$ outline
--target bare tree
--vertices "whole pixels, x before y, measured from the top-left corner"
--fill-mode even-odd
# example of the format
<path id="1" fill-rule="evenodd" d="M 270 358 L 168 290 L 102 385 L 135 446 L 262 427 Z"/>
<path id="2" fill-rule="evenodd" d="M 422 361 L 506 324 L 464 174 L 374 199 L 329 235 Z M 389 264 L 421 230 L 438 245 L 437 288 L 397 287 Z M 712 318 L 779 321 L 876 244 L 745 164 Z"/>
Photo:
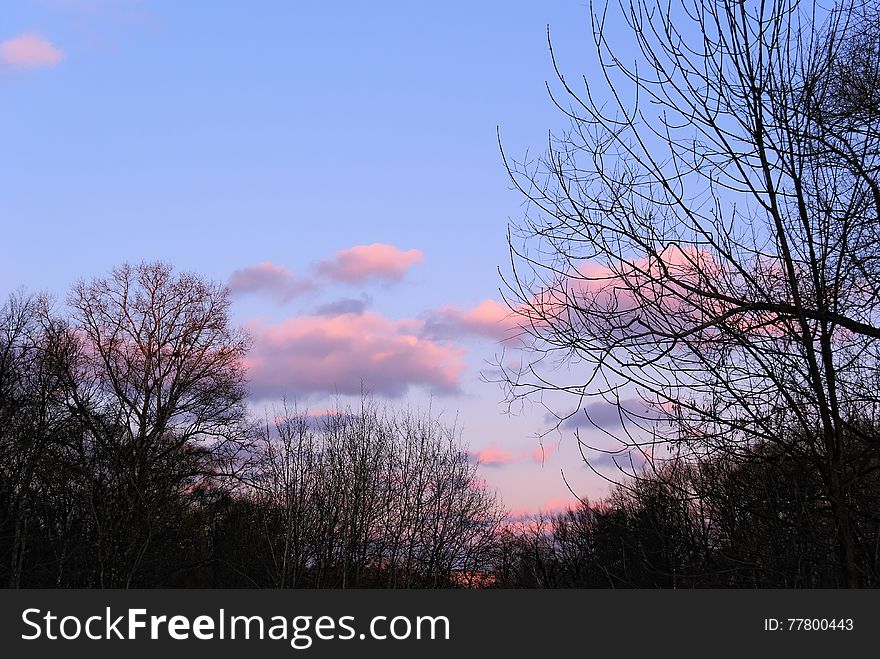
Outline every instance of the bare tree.
<path id="1" fill-rule="evenodd" d="M 853 509 L 853 494 L 875 466 L 880 344 L 880 126 L 876 113 L 876 6 L 845 0 L 830 8 L 799 0 L 656 3 L 640 0 L 622 4 L 619 19 L 631 40 L 617 52 L 609 35 L 614 18 L 607 9 L 591 12 L 599 75 L 573 81 L 557 66 L 559 90 L 550 92 L 556 105 L 570 119 L 570 130 L 551 138 L 547 155 L 537 161 L 507 162 L 514 183 L 527 199 L 526 216 L 510 236 L 513 276 L 508 282 L 508 302 L 521 319 L 527 346 L 502 372 L 510 397 L 539 396 L 563 417 L 580 411 L 585 399 L 597 397 L 616 407 L 623 429 L 607 430 L 618 450 L 654 465 L 665 455 L 738 460 L 757 457 L 768 443 L 814 470 L 832 513 L 842 584 L 858 586 L 865 571 Z M 558 391 L 575 397 L 574 412 L 555 396 Z M 854 71 L 860 87 L 847 86 Z M 867 38 L 870 49 L 853 46 Z"/>
<path id="2" fill-rule="evenodd" d="M 243 358 L 249 340 L 230 323 L 228 292 L 196 275 L 176 273 L 164 263 L 117 267 L 109 277 L 77 283 L 69 297 L 67 315 L 39 296 L 14 295 L 0 309 L 0 575 L 8 586 L 109 587 L 187 585 L 297 587 L 460 587 L 486 583 L 491 566 L 489 560 L 503 514 L 494 494 L 477 477 L 477 468 L 461 445 L 459 433 L 430 415 L 393 411 L 364 396 L 360 405 L 315 417 L 285 404 L 261 425 L 246 414 Z"/>
<path id="3" fill-rule="evenodd" d="M 29 528 L 42 497 L 49 495 L 41 489 L 42 475 L 58 467 L 58 459 L 73 426 L 63 393 L 63 366 L 68 363 L 69 345 L 45 318 L 49 302 L 44 298 L 20 293 L 11 295 L 0 310 L 0 457 L 0 499 L 5 502 L 5 523 L 1 525 L 10 535 L 8 560 L 3 561 L 9 569 L 9 587 L 20 587 L 28 543 Z"/>
<path id="4" fill-rule="evenodd" d="M 259 560 L 238 568 L 257 584 L 267 583 L 275 587 L 449 587 L 474 585 L 490 573 L 492 552 L 503 513 L 494 495 L 476 477 L 476 466 L 461 447 L 457 433 L 429 415 L 391 411 L 364 397 L 359 407 L 334 410 L 319 420 L 285 404 L 262 429 L 246 475 L 247 488 L 240 494 L 256 503 L 258 537 L 248 541 L 259 547 Z"/>
<path id="5" fill-rule="evenodd" d="M 198 480 L 211 475 L 214 467 L 209 457 L 219 453 L 226 443 L 237 441 L 244 413 L 245 375 L 242 361 L 249 343 L 246 335 L 231 324 L 228 313 L 230 301 L 227 290 L 191 273 L 176 273 L 165 263 L 142 263 L 113 269 L 111 276 L 77 284 L 67 300 L 73 312 L 68 333 L 78 343 L 78 354 L 67 373 L 68 396 L 77 417 L 87 429 L 80 451 L 91 477 L 94 544 L 99 564 L 98 585 L 130 586 L 138 573 L 159 530 L 157 520 L 173 513 L 166 504 Z"/>

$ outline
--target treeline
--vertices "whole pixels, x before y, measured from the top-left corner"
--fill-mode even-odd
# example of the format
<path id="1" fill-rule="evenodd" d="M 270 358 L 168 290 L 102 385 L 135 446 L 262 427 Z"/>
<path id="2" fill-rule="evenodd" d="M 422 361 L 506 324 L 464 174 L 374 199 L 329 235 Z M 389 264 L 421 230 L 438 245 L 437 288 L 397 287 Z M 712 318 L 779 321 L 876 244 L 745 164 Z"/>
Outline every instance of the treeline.
<path id="1" fill-rule="evenodd" d="M 388 412 L 366 398 L 358 408 L 339 410 L 317 417 L 285 408 L 269 420 L 257 420 L 247 411 L 244 362 L 248 338 L 228 322 L 228 291 L 192 274 L 176 274 L 169 265 L 155 263 L 120 267 L 110 276 L 74 286 L 62 314 L 46 298 L 14 294 L 0 309 L 0 578 L 7 587 L 460 587 L 488 569 L 485 563 L 503 516 L 495 497 L 477 478 L 476 467 L 460 447 L 455 431 L 428 417 Z"/>
<path id="2" fill-rule="evenodd" d="M 306 414 L 286 411 L 264 427 L 254 448 L 254 457 L 241 481 L 247 485 L 222 499 L 222 524 L 214 528 L 213 546 L 219 568 L 212 571 L 213 585 L 285 587 L 372 587 L 395 588 L 468 586 L 491 568 L 487 561 L 504 516 L 495 497 L 476 477 L 476 467 L 461 448 L 455 432 L 430 417 L 389 413 L 367 401 L 360 409 L 328 414 L 318 421 Z"/>
<path id="3" fill-rule="evenodd" d="M 249 338 L 228 321 L 228 291 L 195 275 L 175 273 L 169 265 L 150 263 L 118 268 L 109 277 L 76 284 L 62 307 L 41 296 L 13 295 L 0 307 L 0 578 L 6 587 L 125 587 L 420 588 L 483 587 L 546 588 L 843 587 L 839 539 L 825 484 L 797 446 L 817 440 L 794 436 L 785 451 L 778 444 L 750 445 L 747 451 L 663 461 L 620 482 L 607 499 L 560 514 L 510 520 L 460 444 L 456 431 L 431 416 L 391 411 L 365 396 L 358 406 L 313 414 L 285 404 L 261 419 L 248 410 L 245 364 Z M 849 464 L 858 471 L 846 494 L 861 585 L 877 586 L 880 581 L 880 461 L 876 445 L 851 442 Z"/>
<path id="4" fill-rule="evenodd" d="M 500 559 L 496 566 L 496 584 L 509 587 L 571 588 L 834 588 L 847 586 L 839 566 L 839 550 L 833 513 L 821 483 L 809 465 L 772 447 L 756 448 L 748 460 L 724 456 L 693 461 L 673 460 L 616 485 L 607 500 L 512 525 L 500 534 Z M 850 492 L 849 504 L 856 537 L 856 560 L 863 587 L 880 586 L 880 478 L 876 469 L 880 464 L 875 450 L 871 473 L 861 490 Z"/>

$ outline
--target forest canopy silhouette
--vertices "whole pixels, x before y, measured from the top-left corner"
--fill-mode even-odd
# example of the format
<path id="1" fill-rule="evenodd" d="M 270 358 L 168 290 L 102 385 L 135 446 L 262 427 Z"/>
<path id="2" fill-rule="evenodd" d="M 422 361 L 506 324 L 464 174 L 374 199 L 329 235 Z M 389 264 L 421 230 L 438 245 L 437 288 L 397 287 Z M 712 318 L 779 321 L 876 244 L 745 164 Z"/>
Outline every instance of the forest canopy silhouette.
<path id="1" fill-rule="evenodd" d="M 13 294 L 0 310 L 0 571 L 8 587 L 383 587 L 804 587 L 841 585 L 834 521 L 820 482 L 808 463 L 769 444 L 742 461 L 723 457 L 669 460 L 656 472 L 647 469 L 617 486 L 606 500 L 583 503 L 562 514 L 512 519 L 482 480 L 457 431 L 429 415 L 387 408 L 365 395 L 359 405 L 314 414 L 283 401 L 259 419 L 247 411 L 244 357 L 249 338 L 229 323 L 227 291 L 194 274 L 178 274 L 166 263 L 142 263 L 73 287 L 63 314 L 46 297 Z M 865 585 L 877 583 L 876 472 L 849 502 L 859 535 L 858 554 Z"/>
<path id="2" fill-rule="evenodd" d="M 246 359 L 253 340 L 231 320 L 229 288 L 162 262 L 123 264 L 105 276 L 76 282 L 63 300 L 20 291 L 0 305 L 0 579 L 6 587 L 529 588 L 855 587 L 880 585 L 880 180 L 880 11 L 875 2 L 845 1 L 828 8 L 807 1 L 622 3 L 620 16 L 636 51 L 616 53 L 607 31 L 614 12 L 590 10 L 599 75 L 573 81 L 558 62 L 550 96 L 568 122 L 568 130 L 552 136 L 543 158 L 504 161 L 525 202 L 525 217 L 511 228 L 506 298 L 522 331 L 501 361 L 500 380 L 511 402 L 526 397 L 559 406 L 559 429 L 572 417 L 596 426 L 576 433 L 587 466 L 608 477 L 600 461 L 619 467 L 609 496 L 559 513 L 513 518 L 485 483 L 457 430 L 432 414 L 392 408 L 371 397 L 315 415 L 285 399 L 259 414 L 249 406 Z M 603 424 L 588 413 L 596 399 L 612 404 L 620 423 Z"/>
<path id="3" fill-rule="evenodd" d="M 194 274 L 180 274 L 163 262 L 117 267 L 110 276 L 76 284 L 68 297 L 66 315 L 56 313 L 47 298 L 13 294 L 2 308 L 0 356 L 0 483 L 3 571 L 8 586 L 111 587 L 188 585 L 211 586 L 441 586 L 474 573 L 502 516 L 493 495 L 476 479 L 475 466 L 458 444 L 456 432 L 429 418 L 384 410 L 366 396 L 358 409 L 338 409 L 319 418 L 281 404 L 270 419 L 255 419 L 247 414 L 244 358 L 249 338 L 229 322 L 229 291 Z"/>

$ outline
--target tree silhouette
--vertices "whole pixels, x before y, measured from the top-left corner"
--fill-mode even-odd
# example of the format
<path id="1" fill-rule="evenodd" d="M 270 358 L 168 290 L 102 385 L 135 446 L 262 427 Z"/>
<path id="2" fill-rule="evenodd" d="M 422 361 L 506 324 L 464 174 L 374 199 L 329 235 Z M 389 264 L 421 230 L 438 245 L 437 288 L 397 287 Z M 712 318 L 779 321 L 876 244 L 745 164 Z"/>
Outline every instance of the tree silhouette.
<path id="1" fill-rule="evenodd" d="M 856 587 L 865 576 L 853 507 L 876 451 L 880 322 L 880 180 L 880 125 L 876 120 L 876 12 L 871 5 L 844 1 L 831 8 L 795 0 L 767 3 L 734 1 L 651 3 L 640 0 L 623 4 L 621 20 L 635 47 L 620 55 L 609 37 L 610 13 L 594 13 L 592 23 L 600 74 L 574 81 L 557 68 L 559 92 L 551 91 L 554 103 L 570 120 L 568 131 L 551 138 L 547 155 L 536 161 L 507 161 L 512 180 L 526 198 L 526 216 L 510 235 L 513 275 L 508 282 L 508 302 L 523 323 L 525 350 L 505 365 L 503 379 L 511 399 L 562 393 L 575 397 L 577 413 L 585 399 L 598 396 L 617 408 L 623 429 L 608 429 L 619 450 L 655 466 L 654 478 L 664 479 L 661 462 L 667 458 L 754 460 L 770 445 L 814 474 L 831 511 L 842 582 Z M 852 71 L 860 84 L 847 86 Z"/>
<path id="2" fill-rule="evenodd" d="M 263 424 L 247 413 L 244 365 L 249 338 L 230 322 L 227 290 L 194 274 L 178 273 L 162 262 L 117 267 L 109 277 L 76 283 L 63 310 L 42 296 L 13 295 L 0 310 L 0 573 L 6 586 L 107 587 L 166 586 L 258 587 L 466 587 L 491 582 L 493 547 L 504 514 L 494 494 L 480 479 L 455 430 L 430 415 L 394 411 L 365 396 L 358 407 L 338 409 L 316 418 L 285 403 Z"/>

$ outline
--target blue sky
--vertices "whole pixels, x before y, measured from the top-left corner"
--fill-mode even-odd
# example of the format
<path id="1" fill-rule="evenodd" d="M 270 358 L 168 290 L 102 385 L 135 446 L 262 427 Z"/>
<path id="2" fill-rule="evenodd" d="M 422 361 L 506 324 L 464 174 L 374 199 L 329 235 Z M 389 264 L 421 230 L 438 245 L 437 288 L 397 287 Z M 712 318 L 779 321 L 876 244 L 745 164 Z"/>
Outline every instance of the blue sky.
<path id="1" fill-rule="evenodd" d="M 269 262 L 286 276 L 313 278 L 314 287 L 283 302 L 257 290 L 236 297 L 235 318 L 270 337 L 269 327 L 296 333 L 319 322 L 319 307 L 348 299 L 367 300 L 369 319 L 354 321 L 361 332 L 390 332 L 457 364 L 455 391 L 442 391 L 407 366 L 393 403 L 431 409 L 458 423 L 469 446 L 504 464 L 483 467 L 483 474 L 513 509 L 536 507 L 571 497 L 560 475 L 560 468 L 582 496 L 602 493 L 600 483 L 582 468 L 574 439 L 568 433 L 541 465 L 531 454 L 546 423 L 544 409 L 527 407 L 520 416 L 506 417 L 500 389 L 480 381 L 479 372 L 500 348 L 491 335 L 472 328 L 437 338 L 424 329 L 431 318 L 472 322 L 478 304 L 500 300 L 498 268 L 505 269 L 507 220 L 522 217 L 521 198 L 511 190 L 495 139 L 497 126 L 511 155 L 543 151 L 548 130 L 563 125 L 543 86 L 553 74 L 545 37 L 549 23 L 559 59 L 576 72 L 586 72 L 590 43 L 588 7 L 577 1 L 507 2 L 183 2 L 139 0 L 7 0 L 0 15 L 0 215 L 7 243 L 0 269 L 0 294 L 19 287 L 62 294 L 75 279 L 100 275 L 123 261 L 163 259 L 221 281 Z M 380 273 L 350 280 L 320 276 L 320 263 L 336 263 L 352 247 L 378 244 L 420 253 L 397 277 Z M 315 410 L 330 406 L 328 393 L 299 382 L 293 392 Z M 544 444 L 555 448 L 559 435 L 552 435 Z"/>

